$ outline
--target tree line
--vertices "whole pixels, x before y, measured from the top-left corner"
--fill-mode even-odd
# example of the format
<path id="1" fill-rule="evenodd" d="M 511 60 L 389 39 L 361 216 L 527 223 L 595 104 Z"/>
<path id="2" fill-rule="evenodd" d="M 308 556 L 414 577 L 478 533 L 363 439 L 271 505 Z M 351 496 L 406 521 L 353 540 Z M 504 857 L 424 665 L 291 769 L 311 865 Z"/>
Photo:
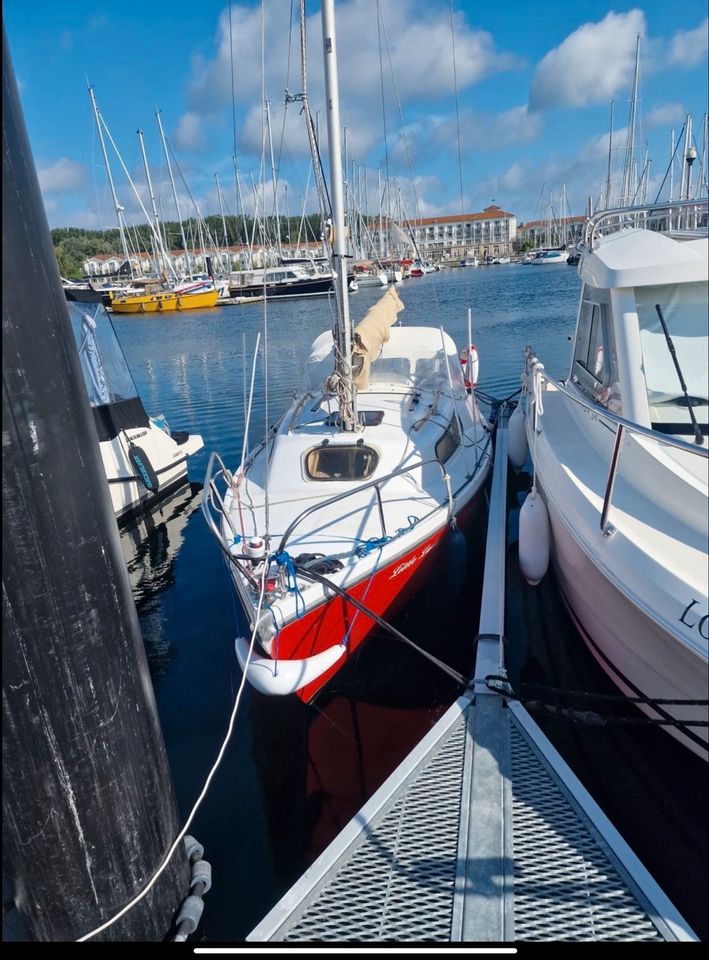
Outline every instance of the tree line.
<path id="1" fill-rule="evenodd" d="M 277 245 L 278 228 L 274 217 L 257 221 L 254 231 L 254 219 L 249 217 L 209 215 L 205 218 L 201 230 L 197 218 L 184 221 L 181 230 L 179 221 L 166 221 L 160 224 L 164 244 L 169 251 L 183 250 L 182 232 L 189 249 L 199 249 L 202 237 L 208 251 L 211 246 L 209 235 L 219 248 L 253 242 L 257 245 Z M 51 233 L 60 273 L 64 278 L 78 278 L 83 276 L 83 264 L 86 259 L 99 254 L 123 254 L 119 229 L 91 230 L 74 227 L 54 228 Z M 322 232 L 320 214 L 310 214 L 302 222 L 300 217 L 279 218 L 281 243 L 295 242 L 300 237 L 301 243 L 320 239 Z M 126 236 L 129 252 L 153 252 L 153 231 L 148 224 L 129 225 Z"/>

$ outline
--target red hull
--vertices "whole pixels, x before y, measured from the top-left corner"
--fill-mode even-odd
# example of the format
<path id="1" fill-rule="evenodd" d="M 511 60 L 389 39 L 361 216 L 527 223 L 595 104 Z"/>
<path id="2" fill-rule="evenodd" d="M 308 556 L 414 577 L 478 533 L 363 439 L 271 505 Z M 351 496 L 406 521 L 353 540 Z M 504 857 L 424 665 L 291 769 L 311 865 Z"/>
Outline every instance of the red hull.
<path id="1" fill-rule="evenodd" d="M 305 702 L 311 700 L 347 661 L 378 624 L 339 595 L 334 597 L 283 627 L 274 642 L 274 651 L 280 659 L 305 659 L 341 643 L 343 637 L 348 636 L 345 655 L 315 680 L 298 690 L 296 695 Z M 447 525 L 432 536 L 404 555 L 348 589 L 349 594 L 379 616 L 392 616 L 406 603 L 421 586 L 439 557 L 440 542 L 449 530 Z M 462 530 L 470 523 L 478 502 L 477 494 L 458 514 L 457 523 Z"/>

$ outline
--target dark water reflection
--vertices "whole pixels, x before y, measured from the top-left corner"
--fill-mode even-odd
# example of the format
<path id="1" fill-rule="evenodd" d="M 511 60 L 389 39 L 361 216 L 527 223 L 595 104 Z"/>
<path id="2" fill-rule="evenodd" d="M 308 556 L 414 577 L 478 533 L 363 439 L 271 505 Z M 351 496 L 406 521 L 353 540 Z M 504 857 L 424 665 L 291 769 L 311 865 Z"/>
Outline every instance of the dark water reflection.
<path id="1" fill-rule="evenodd" d="M 232 646 L 237 631 L 234 601 L 220 553 L 196 507 L 209 453 L 216 448 L 230 467 L 240 460 L 252 357 L 258 333 L 262 332 L 249 439 L 256 440 L 284 409 L 300 379 L 311 341 L 332 322 L 331 305 L 323 298 L 268 304 L 266 339 L 262 303 L 160 317 L 115 318 L 117 330 L 148 412 L 165 414 L 172 428 L 202 433 L 206 447 L 189 462 L 194 487 L 143 531 L 122 533 L 180 809 L 187 817 L 221 746 L 241 677 Z M 417 653 L 387 636 L 374 636 L 309 707 L 294 698 L 266 698 L 246 686 L 231 742 L 190 831 L 203 845 L 214 875 L 199 936 L 208 942 L 240 942 L 372 794 L 454 699 L 459 688 Z M 706 783 L 700 770 L 657 730 L 590 731 L 540 715 L 539 722 L 698 932 L 706 933 Z M 537 269 L 504 265 L 436 274 L 402 284 L 403 322 L 444 327 L 461 346 L 468 340 L 468 307 L 472 309 L 473 339 L 480 353 L 480 387 L 499 398 L 519 388 L 524 345 L 533 344 L 551 374 L 565 374 L 579 291 L 577 272 L 565 265 Z M 524 477 L 512 480 L 508 612 L 509 657 L 516 674 L 525 679 L 582 689 L 607 683 L 577 637 L 550 578 L 535 593 L 519 580 L 514 553 L 517 498 L 524 491 Z M 452 597 L 443 567 L 395 621 L 398 629 L 467 676 L 472 670 L 479 612 L 486 517 L 483 513 L 468 538 L 469 552 L 465 589 Z M 362 290 L 350 300 L 357 321 L 379 294 Z M 691 786 L 677 791 L 675 780 Z"/>

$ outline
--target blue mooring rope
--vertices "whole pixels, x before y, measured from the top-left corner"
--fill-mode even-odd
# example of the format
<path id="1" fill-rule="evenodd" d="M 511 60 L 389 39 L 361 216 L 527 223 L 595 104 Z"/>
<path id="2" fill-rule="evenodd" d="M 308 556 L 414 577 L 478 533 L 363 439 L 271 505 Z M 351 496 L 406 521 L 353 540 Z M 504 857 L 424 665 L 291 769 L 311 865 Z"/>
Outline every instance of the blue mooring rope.
<path id="1" fill-rule="evenodd" d="M 293 559 L 287 551 L 282 551 L 273 555 L 273 559 L 279 567 L 284 567 L 286 571 L 286 588 L 288 592 L 295 594 L 295 611 L 298 618 L 304 614 L 305 610 L 305 603 L 298 585 L 296 570 Z M 299 601 L 301 608 L 299 612 Z"/>

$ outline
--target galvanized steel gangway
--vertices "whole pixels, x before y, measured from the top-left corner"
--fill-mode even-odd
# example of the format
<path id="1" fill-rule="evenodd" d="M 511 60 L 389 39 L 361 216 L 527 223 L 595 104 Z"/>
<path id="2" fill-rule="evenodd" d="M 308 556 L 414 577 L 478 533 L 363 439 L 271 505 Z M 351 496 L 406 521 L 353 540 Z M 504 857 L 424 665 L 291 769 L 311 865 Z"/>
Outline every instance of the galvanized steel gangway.
<path id="1" fill-rule="evenodd" d="M 490 684 L 485 678 L 505 676 L 503 646 L 506 534 L 507 422 L 504 417 L 497 433 L 488 527 L 483 592 L 474 681 L 307 871 L 248 936 L 247 941 L 320 942 L 428 942 L 499 943 L 547 941 L 697 941 L 697 937 L 520 703 L 504 697 L 505 684 Z"/>

